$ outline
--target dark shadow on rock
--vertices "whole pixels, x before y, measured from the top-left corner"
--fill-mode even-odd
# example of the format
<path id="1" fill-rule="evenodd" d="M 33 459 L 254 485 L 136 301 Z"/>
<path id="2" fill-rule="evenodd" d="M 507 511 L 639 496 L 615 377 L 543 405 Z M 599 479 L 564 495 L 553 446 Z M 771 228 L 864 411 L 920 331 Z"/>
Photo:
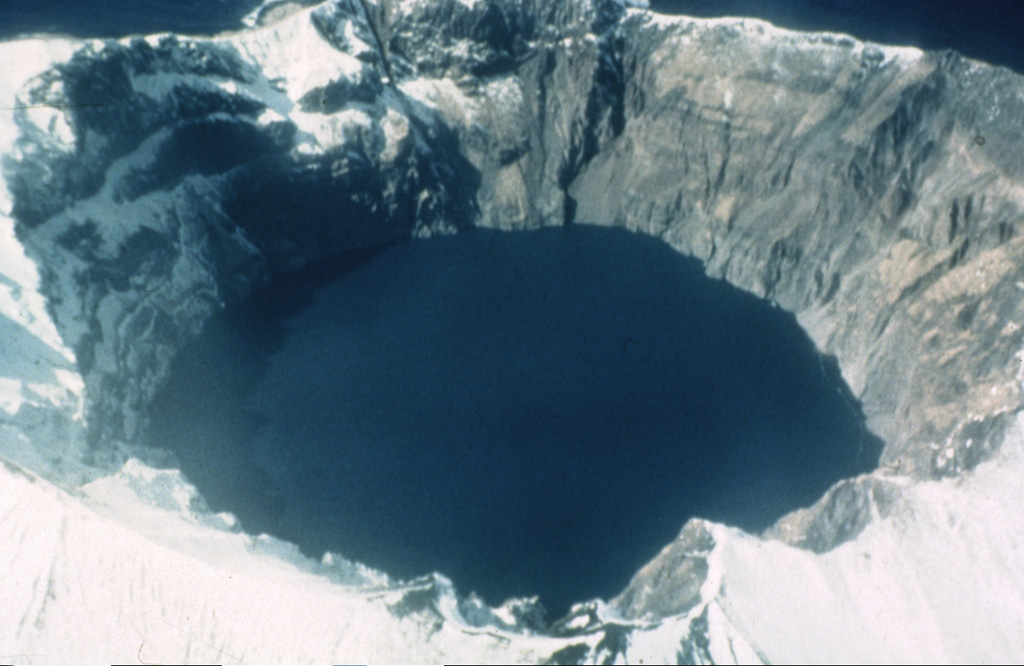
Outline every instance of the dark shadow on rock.
<path id="1" fill-rule="evenodd" d="M 313 558 L 329 549 L 404 578 L 438 570 L 451 577 L 462 592 L 476 591 L 494 605 L 513 595 L 539 594 L 555 618 L 576 601 L 613 595 L 695 515 L 758 531 L 797 507 L 811 505 L 835 481 L 875 468 L 882 445 L 870 434 L 833 361 L 818 354 L 792 316 L 728 285 L 705 277 L 698 262 L 683 257 L 658 240 L 617 229 L 577 226 L 513 234 L 480 230 L 393 246 L 355 268 L 328 264 L 263 291 L 258 298 L 218 319 L 181 358 L 168 386 L 153 404 L 152 444 L 173 450 L 214 509 L 235 511 L 248 531 L 266 531 L 296 543 Z"/>
<path id="2" fill-rule="evenodd" d="M 201 336 L 184 348 L 174 360 L 170 376 L 151 405 L 149 445 L 178 453 L 190 479 L 202 488 L 207 502 L 215 508 L 233 507 L 237 502 L 271 512 L 275 501 L 272 479 L 234 458 L 246 455 L 249 441 L 266 419 L 249 409 L 246 401 L 249 390 L 261 382 L 272 356 L 279 352 L 288 334 L 285 322 L 312 305 L 316 290 L 337 281 L 386 247 L 337 255 L 276 279 L 256 291 L 244 301 L 207 321 Z M 216 443 L 209 460 L 182 446 L 202 446 L 205 442 Z M 245 516 L 246 509 L 236 512 Z"/>

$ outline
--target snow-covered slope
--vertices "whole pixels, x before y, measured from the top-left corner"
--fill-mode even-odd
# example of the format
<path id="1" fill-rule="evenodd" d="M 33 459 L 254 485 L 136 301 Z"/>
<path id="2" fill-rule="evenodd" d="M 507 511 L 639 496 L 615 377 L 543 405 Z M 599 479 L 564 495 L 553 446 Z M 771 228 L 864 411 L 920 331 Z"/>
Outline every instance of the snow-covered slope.
<path id="1" fill-rule="evenodd" d="M 908 489 L 886 519 L 876 520 L 856 539 L 822 555 L 788 549 L 775 542 L 741 538 L 727 539 L 719 552 L 710 557 L 722 573 L 723 585 L 716 603 L 745 641 L 772 662 L 824 661 L 834 663 L 866 662 L 915 663 L 986 663 L 1016 661 L 1024 654 L 1024 637 L 1020 631 L 1024 598 L 1024 531 L 1020 528 L 1024 497 L 1019 480 L 1023 465 L 1020 423 L 997 458 L 960 479 L 920 484 Z"/>
<path id="2" fill-rule="evenodd" d="M 45 413 L 62 413 L 69 421 L 81 423 L 84 417 L 84 382 L 77 370 L 74 352 L 65 345 L 46 307 L 46 300 L 40 290 L 40 277 L 35 263 L 27 257 L 17 237 L 11 197 L 5 182 L 0 182 L 0 343 L 0 440 L 5 456 L 34 468 L 66 471 L 58 461 L 67 455 L 71 467 L 77 455 L 75 438 L 59 426 L 54 428 Z M 36 39 L 0 44 L 0 60 L 9 64 L 0 69 L 0 154 L 8 157 L 14 152 L 19 130 L 14 120 L 16 106 L 20 106 L 16 93 L 33 77 L 60 61 L 66 60 L 79 45 L 69 41 Z M 59 111 L 43 107 L 23 111 L 56 134 L 66 134 L 68 130 Z M 41 434 L 33 443 L 29 441 L 31 433 Z"/>
<path id="3" fill-rule="evenodd" d="M 306 561 L 286 544 L 230 531 L 230 519 L 191 509 L 193 494 L 177 473 L 155 472 L 134 461 L 116 475 L 69 492 L 8 464 L 0 466 L 0 558 L 4 571 L 0 612 L 0 655 L 19 663 L 149 663 L 498 662 L 584 661 L 649 664 L 707 660 L 718 663 L 785 662 L 1007 662 L 1024 655 L 1024 534 L 1020 528 L 1024 497 L 1019 478 L 1024 469 L 1024 440 L 1019 426 L 997 456 L 963 477 L 912 485 L 884 519 L 877 519 L 858 537 L 823 556 L 712 524 L 698 526 L 710 536 L 709 548 L 695 554 L 707 560 L 710 573 L 690 611 L 657 619 L 625 621 L 605 605 L 582 605 L 548 637 L 503 623 L 515 618 L 509 609 L 489 610 L 456 597 L 448 581 L 440 577 L 399 584 L 330 555 L 321 563 Z"/>
<path id="4" fill-rule="evenodd" d="M 19 663 L 168 663 L 219 663 L 410 662 L 535 660 L 558 642 L 547 638 L 523 639 L 513 654 L 507 652 L 510 639 L 497 630 L 472 630 L 460 617 L 446 581 L 425 580 L 402 586 L 388 586 L 386 580 L 348 564 L 305 562 L 287 545 L 224 530 L 215 516 L 202 520 L 188 513 L 188 490 L 174 474 L 158 473 L 131 461 L 120 474 L 70 493 L 11 466 L 3 467 L 0 561 L 4 563 L 3 602 L 0 612 L 0 654 Z"/>
<path id="5" fill-rule="evenodd" d="M 24 41 L 0 45 L 0 93 L 0 143 L 4 171 L 0 202 L 0 658 L 21 662 L 405 662 L 948 661 L 1019 660 L 1024 653 L 1024 510 L 1020 308 L 1024 286 L 1023 82 L 1018 76 L 945 54 L 873 47 L 839 35 L 800 35 L 753 21 L 654 17 L 617 0 L 338 1 L 269 13 L 245 32 L 208 39 L 161 36 L 117 42 Z M 706 262 L 709 272 L 792 309 L 825 353 L 833 354 L 887 446 L 883 470 L 836 486 L 815 506 L 788 516 L 762 537 L 695 520 L 613 600 L 584 602 L 555 624 L 544 624 L 530 599 L 489 608 L 440 575 L 403 583 L 329 553 L 320 563 L 273 539 L 240 533 L 230 516 L 211 514 L 180 473 L 154 467 L 172 461 L 140 445 L 149 402 L 178 350 L 216 313 L 260 285 L 327 257 L 474 225 L 519 229 L 580 221 L 613 224 L 655 235 Z"/>

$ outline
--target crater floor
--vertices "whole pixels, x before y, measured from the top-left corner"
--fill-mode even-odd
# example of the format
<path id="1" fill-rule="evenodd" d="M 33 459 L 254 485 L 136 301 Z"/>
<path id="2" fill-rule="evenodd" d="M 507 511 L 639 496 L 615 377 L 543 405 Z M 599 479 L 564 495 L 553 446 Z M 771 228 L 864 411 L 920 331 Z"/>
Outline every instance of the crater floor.
<path id="1" fill-rule="evenodd" d="M 539 595 L 553 616 L 576 601 L 613 595 L 695 515 L 758 532 L 797 507 L 811 504 L 836 480 L 875 468 L 882 444 L 865 430 L 857 406 L 831 360 L 819 355 L 791 315 L 702 273 L 700 265 L 652 238 L 617 229 L 575 226 L 516 233 L 479 230 L 394 246 L 375 255 L 329 262 L 257 294 L 250 302 L 213 320 L 199 340 L 181 354 L 168 384 L 153 403 L 150 444 L 174 451 L 213 509 L 233 511 L 249 532 L 265 531 L 294 542 L 315 558 L 328 549 L 403 578 L 441 570 L 465 593 L 474 590 L 494 605 L 511 596 Z"/>

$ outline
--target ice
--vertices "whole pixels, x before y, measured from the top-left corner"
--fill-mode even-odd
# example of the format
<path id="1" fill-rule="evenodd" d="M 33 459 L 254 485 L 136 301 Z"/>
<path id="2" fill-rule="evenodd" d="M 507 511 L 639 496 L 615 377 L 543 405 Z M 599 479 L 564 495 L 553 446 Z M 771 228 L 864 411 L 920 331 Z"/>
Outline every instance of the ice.
<path id="1" fill-rule="evenodd" d="M 11 415 L 16 414 L 19 410 L 24 401 L 22 394 L 22 382 L 17 379 L 0 377 L 0 408 Z"/>

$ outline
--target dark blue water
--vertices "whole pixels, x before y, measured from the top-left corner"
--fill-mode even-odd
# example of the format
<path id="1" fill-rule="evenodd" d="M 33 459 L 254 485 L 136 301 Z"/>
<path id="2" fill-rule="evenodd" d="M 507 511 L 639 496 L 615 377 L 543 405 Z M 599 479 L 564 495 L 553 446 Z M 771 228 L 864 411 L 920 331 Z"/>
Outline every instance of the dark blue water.
<path id="1" fill-rule="evenodd" d="M 46 33 L 64 34 L 80 37 L 113 37 L 160 32 L 175 32 L 189 34 L 213 34 L 241 27 L 241 19 L 261 4 L 262 0 L 36 0 L 30 2 L 0 0 L 0 40 L 25 34 Z"/>
<path id="2" fill-rule="evenodd" d="M 792 509 L 813 503 L 832 482 L 875 467 L 881 444 L 864 431 L 860 414 L 831 361 L 818 355 L 792 316 L 703 274 L 700 266 L 657 240 L 616 229 L 577 226 L 517 234 L 475 230 L 456 237 L 410 242 L 382 252 L 355 268 L 356 260 L 331 263 L 276 287 L 215 321 L 177 364 L 170 384 L 154 403 L 153 444 L 174 450 L 213 508 L 234 511 L 249 531 L 266 531 L 293 541 L 314 558 L 329 549 L 405 578 L 440 569 L 464 592 L 475 590 L 494 605 L 513 595 L 539 594 L 552 613 L 561 615 L 572 601 L 617 594 L 639 567 L 673 539 L 688 517 L 703 516 L 758 532 Z"/>

